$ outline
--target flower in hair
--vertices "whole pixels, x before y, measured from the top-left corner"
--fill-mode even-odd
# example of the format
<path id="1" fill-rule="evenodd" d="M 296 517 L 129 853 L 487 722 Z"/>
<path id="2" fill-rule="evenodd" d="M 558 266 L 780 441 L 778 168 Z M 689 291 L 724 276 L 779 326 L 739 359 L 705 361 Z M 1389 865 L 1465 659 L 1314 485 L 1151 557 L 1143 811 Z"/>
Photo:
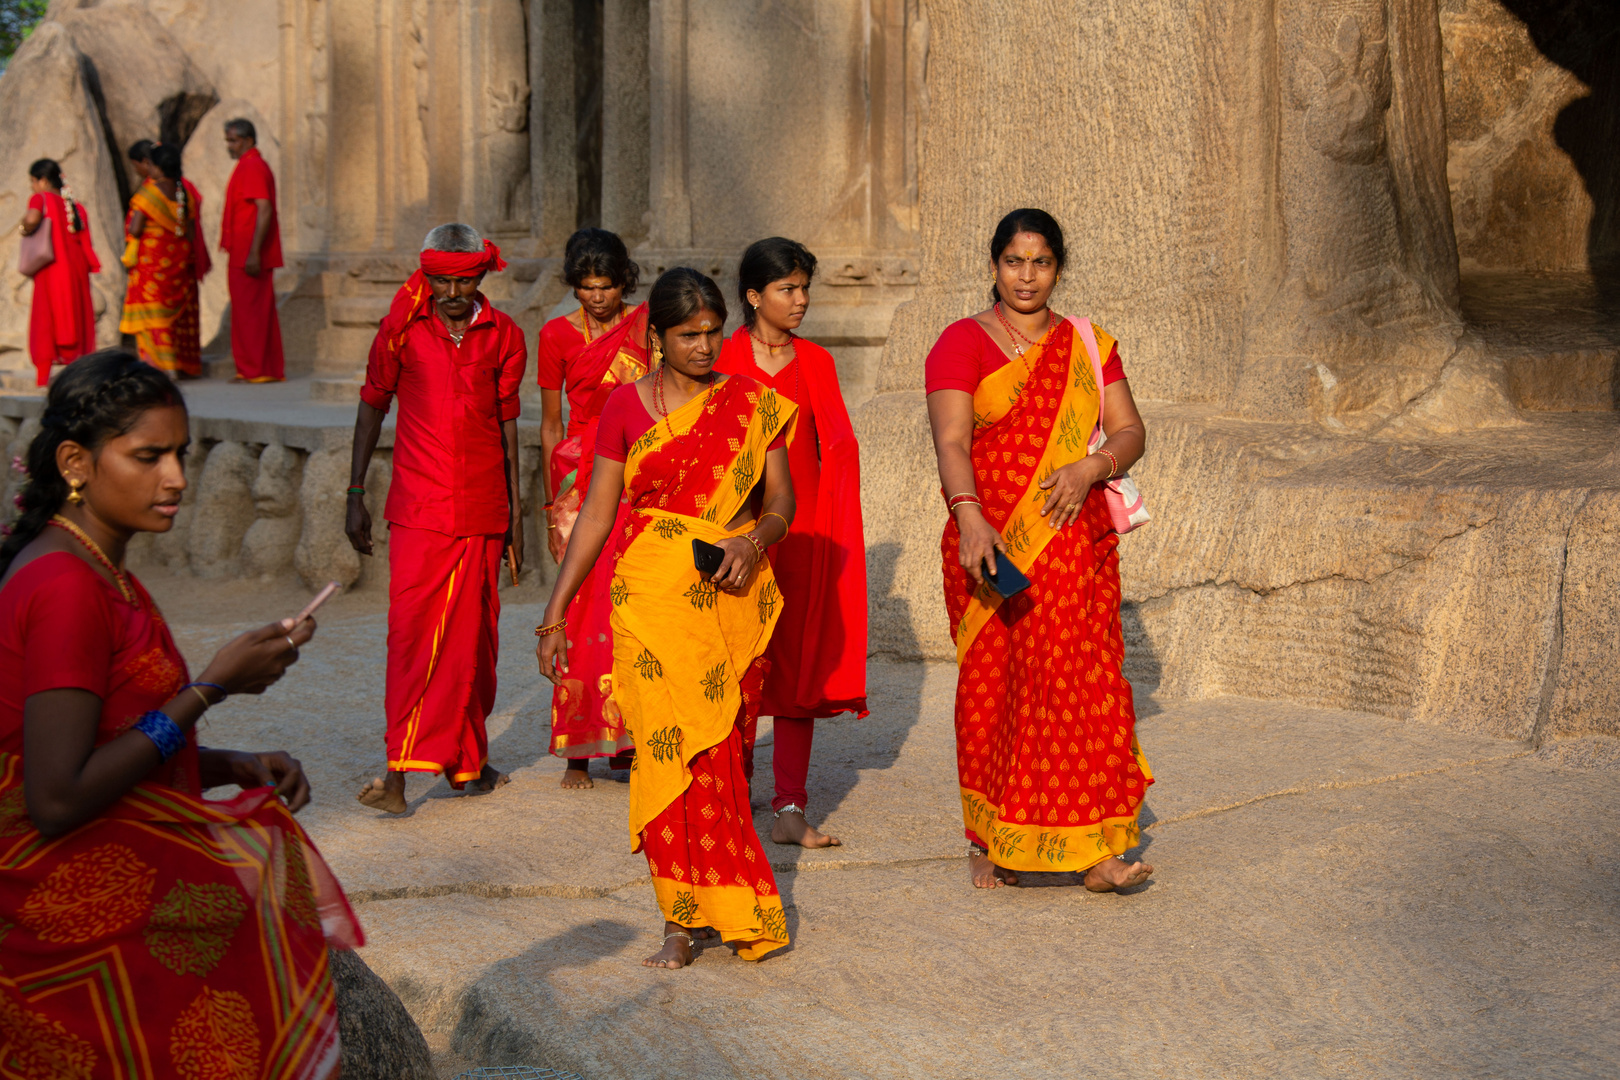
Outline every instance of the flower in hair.
<path id="1" fill-rule="evenodd" d="M 17 455 L 12 458 L 11 468 L 13 472 L 23 475 L 28 475 L 28 469 L 24 457 Z"/>
<path id="2" fill-rule="evenodd" d="M 11 524 L 0 524 L 0 536 L 4 536 L 8 537 L 12 535 L 14 530 Z"/>
<path id="3" fill-rule="evenodd" d="M 16 507 L 20 509 L 24 508 L 24 497 L 19 493 L 13 496 L 13 502 Z"/>

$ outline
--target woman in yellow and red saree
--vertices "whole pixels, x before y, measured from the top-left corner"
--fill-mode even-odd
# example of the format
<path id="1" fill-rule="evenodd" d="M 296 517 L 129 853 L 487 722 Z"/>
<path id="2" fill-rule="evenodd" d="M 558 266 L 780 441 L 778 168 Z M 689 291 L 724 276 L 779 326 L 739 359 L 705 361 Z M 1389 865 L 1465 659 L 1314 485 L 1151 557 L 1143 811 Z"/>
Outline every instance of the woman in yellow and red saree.
<path id="1" fill-rule="evenodd" d="M 313 634 L 313 623 L 276 622 L 228 642 L 193 683 L 164 619 L 139 581 L 122 569 L 127 542 L 135 533 L 167 531 L 186 483 L 181 460 L 189 440 L 184 404 L 172 381 L 127 352 L 85 356 L 66 369 L 50 389 L 40 432 L 29 448 L 21 514 L 0 549 L 0 929 L 5 937 L 0 970 L 0 1077 L 36 1080 L 189 1080 L 224 1076 L 313 1080 L 337 1075 L 340 1049 L 329 948 L 361 945 L 362 935 L 342 891 L 292 813 L 308 802 L 310 789 L 297 762 L 284 753 L 251 754 L 198 747 L 195 725 L 205 710 L 230 693 L 258 693 L 276 681 Z M 233 784 L 243 791 L 229 801 L 204 801 L 204 788 Z"/>
<path id="2" fill-rule="evenodd" d="M 640 271 L 616 233 L 588 227 L 571 236 L 565 249 L 563 276 L 582 305 L 578 311 L 552 319 L 539 332 L 536 378 L 541 388 L 542 479 L 548 550 L 560 564 L 591 477 L 598 424 L 607 400 L 617 388 L 648 374 L 647 304 L 629 308 L 622 298 L 637 287 Z M 565 788 L 590 788 L 589 763 L 593 757 L 608 757 L 610 770 L 625 769 L 633 747 L 613 690 L 609 587 L 613 572 L 613 559 L 601 559 L 570 609 L 571 672 L 553 694 L 550 753 L 568 760 L 560 785 Z M 569 407 L 565 434 L 562 403 L 565 389 Z M 619 529 L 628 523 L 628 507 L 621 507 Z"/>
<path id="3" fill-rule="evenodd" d="M 557 684 L 568 674 L 565 612 L 611 535 L 618 559 L 610 590 L 614 644 L 614 686 L 638 752 L 630 773 L 630 849 L 645 851 L 666 925 L 663 947 L 644 963 L 677 969 L 691 962 L 695 931 L 712 928 L 745 959 L 757 960 L 788 944 L 785 915 L 770 867 L 753 826 L 745 771 L 764 673 L 762 657 L 783 605 L 763 549 L 785 536 L 795 510 L 785 447 L 796 406 L 749 378 L 714 374 L 727 309 L 714 281 L 685 267 L 663 274 L 649 298 L 649 318 L 662 346 L 663 362 L 653 374 L 617 390 L 601 416 L 593 478 L 541 626 L 537 651 L 541 672 Z M 698 547 L 716 548 L 717 568 L 696 569 Z M 631 505 L 629 526 L 613 528 L 621 492 Z"/>
<path id="4" fill-rule="evenodd" d="M 994 306 L 947 329 L 927 360 L 928 402 L 943 490 L 951 516 L 942 541 L 946 604 L 960 664 L 955 709 L 959 782 L 973 881 L 979 888 L 1016 883 L 1023 872 L 1085 871 L 1084 885 L 1097 892 L 1138 885 L 1152 873 L 1151 866 L 1122 858 L 1139 841 L 1138 814 L 1152 776 L 1136 742 L 1132 689 L 1123 676 L 1117 543 L 1101 483 L 1139 458 L 1146 438 L 1110 337 L 1098 330 L 1099 348 L 1108 358 L 1100 387 L 1075 329 L 1047 306 L 1066 257 L 1061 229 L 1046 212 L 1025 209 L 1006 215 L 991 241 Z M 999 554 L 1026 576 L 1030 587 L 1005 599 L 991 584 Z M 1087 453 L 1106 393 L 1106 448 Z"/>
<path id="5" fill-rule="evenodd" d="M 207 249 L 199 242 L 200 198 L 182 176 L 179 150 L 162 144 L 151 151 L 153 175 L 132 195 L 127 223 L 128 237 L 123 263 L 131 271 L 119 330 L 135 337 L 140 359 L 177 377 L 201 377 L 199 279 L 206 270 Z"/>

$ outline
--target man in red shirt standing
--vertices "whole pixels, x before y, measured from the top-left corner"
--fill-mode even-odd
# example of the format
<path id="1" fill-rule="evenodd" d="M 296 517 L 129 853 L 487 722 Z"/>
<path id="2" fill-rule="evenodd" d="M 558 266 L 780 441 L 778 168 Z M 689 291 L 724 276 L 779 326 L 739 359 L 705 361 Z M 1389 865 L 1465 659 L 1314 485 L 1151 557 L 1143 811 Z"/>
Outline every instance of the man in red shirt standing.
<path id="1" fill-rule="evenodd" d="M 506 783 L 507 777 L 489 764 L 485 721 L 495 702 L 499 612 L 498 579 L 503 550 L 509 550 L 515 573 L 522 561 L 517 425 L 527 352 L 521 329 L 478 291 L 485 273 L 506 267 L 498 248 L 469 226 L 449 223 L 428 232 L 418 269 L 396 295 L 372 345 L 355 432 L 345 531 L 358 552 L 372 554 L 371 519 L 363 501 L 365 477 L 388 409 L 396 396 L 400 404 L 385 515 L 390 525 L 390 595 L 386 697 L 388 774 L 365 785 L 360 802 L 396 814 L 405 812 L 405 773 L 412 771 L 446 774 L 453 788 L 484 794 Z"/>
<path id="2" fill-rule="evenodd" d="M 238 161 L 227 184 L 219 245 L 228 255 L 228 281 L 230 300 L 231 346 L 238 379 L 252 383 L 275 382 L 284 380 L 284 355 L 273 281 L 275 269 L 283 265 L 274 176 L 256 146 L 256 128 L 250 121 L 238 118 L 225 123 L 225 141 L 232 160 Z"/>

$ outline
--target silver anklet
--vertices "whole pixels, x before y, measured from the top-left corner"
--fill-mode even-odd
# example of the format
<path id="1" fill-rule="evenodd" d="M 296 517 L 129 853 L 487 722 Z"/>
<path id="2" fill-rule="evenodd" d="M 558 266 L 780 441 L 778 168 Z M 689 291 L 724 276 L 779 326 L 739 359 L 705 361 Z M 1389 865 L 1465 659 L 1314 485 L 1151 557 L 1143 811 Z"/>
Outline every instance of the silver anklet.
<path id="1" fill-rule="evenodd" d="M 806 816 L 805 808 L 795 803 L 790 803 L 785 805 L 779 810 L 773 812 L 773 818 L 779 818 L 785 813 L 796 812 L 802 816 Z"/>
<path id="2" fill-rule="evenodd" d="M 677 931 L 664 936 L 663 940 L 666 944 L 672 938 L 678 937 L 685 938 L 690 946 L 695 946 L 695 940 L 692 935 L 683 931 Z"/>

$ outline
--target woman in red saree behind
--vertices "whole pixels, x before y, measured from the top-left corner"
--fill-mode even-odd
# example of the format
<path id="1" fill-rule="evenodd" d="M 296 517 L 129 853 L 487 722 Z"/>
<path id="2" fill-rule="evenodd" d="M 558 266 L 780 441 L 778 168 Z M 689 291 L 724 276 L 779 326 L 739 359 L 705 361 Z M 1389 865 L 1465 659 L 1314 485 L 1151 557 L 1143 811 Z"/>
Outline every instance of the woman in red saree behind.
<path id="1" fill-rule="evenodd" d="M 589 227 L 573 234 L 566 247 L 563 275 L 582 306 L 576 312 L 549 320 L 541 330 L 538 346 L 538 382 L 542 391 L 542 476 L 549 550 L 555 562 L 561 561 L 591 478 L 598 421 L 611 393 L 648 373 L 646 304 L 629 309 L 622 298 L 636 288 L 640 272 L 617 234 Z M 613 560 L 603 560 L 580 592 L 570 612 L 571 671 L 553 693 L 551 753 L 568 760 L 560 786 L 572 789 L 593 787 L 588 766 L 593 757 L 609 756 L 609 770 L 627 769 L 633 748 L 613 691 L 609 587 Z M 564 433 L 562 404 L 565 388 L 569 411 Z"/>
<path id="2" fill-rule="evenodd" d="M 34 274 L 29 333 L 30 356 L 37 370 L 37 386 L 47 386 L 51 367 L 68 363 L 95 349 L 95 317 L 88 276 L 102 270 L 92 246 L 87 213 L 65 188 L 59 163 L 43 158 L 29 167 L 33 191 L 20 231 L 28 237 L 41 228 L 50 228 L 54 261 Z"/>
<path id="3" fill-rule="evenodd" d="M 614 639 L 614 685 L 638 752 L 630 773 L 630 850 L 644 850 L 665 924 L 662 948 L 642 962 L 649 967 L 680 968 L 692 962 L 694 942 L 711 927 L 745 959 L 758 960 L 788 944 L 786 919 L 773 875 L 753 827 L 746 773 L 766 663 L 763 656 L 783 601 L 763 549 L 786 535 L 795 511 L 785 443 L 796 406 L 747 377 L 713 372 L 723 333 L 725 302 L 711 279 L 689 268 L 675 268 L 661 277 L 649 297 L 649 319 L 657 334 L 663 360 L 653 374 L 616 390 L 600 418 L 594 476 L 538 634 L 539 672 L 557 684 L 570 667 L 568 605 L 611 539 L 617 554 L 610 591 Z M 632 507 L 628 527 L 614 526 L 623 497 Z"/>
<path id="4" fill-rule="evenodd" d="M 1136 743 L 1132 689 L 1121 673 L 1122 643 L 1117 542 L 1101 483 L 1130 467 L 1142 454 L 1146 433 L 1125 381 L 1113 339 L 1097 330 L 1100 355 L 1108 357 L 1099 386 L 1073 324 L 1058 317 L 1047 304 L 1066 260 L 1062 230 L 1045 211 L 1022 208 L 1004 217 L 990 242 L 993 307 L 949 326 L 926 360 L 929 414 L 949 520 L 943 539 L 945 598 L 960 665 L 955 710 L 959 783 L 974 886 L 1016 885 L 1021 874 L 1083 870 L 1087 889 L 1104 891 L 1140 885 L 1153 867 L 1123 858 L 1139 842 L 1138 814 L 1152 775 Z M 1028 577 L 1031 586 L 1004 599 L 992 580 L 999 556 Z M 1100 414 L 1107 446 L 1086 452 Z"/>
<path id="5" fill-rule="evenodd" d="M 361 932 L 337 883 L 292 815 L 310 799 L 302 768 L 285 753 L 245 753 L 201 748 L 194 727 L 204 712 L 230 693 L 260 693 L 279 678 L 314 632 L 313 622 L 278 621 L 229 641 L 194 683 L 153 599 L 121 565 L 131 536 L 170 529 L 185 486 L 183 459 L 189 439 L 185 407 L 172 381 L 126 352 L 84 356 L 54 382 L 29 455 L 22 514 L 0 549 L 0 917 L 5 927 L 5 963 L 0 975 L 0 1072 L 7 1076 L 119 1080 L 220 1076 L 313 1080 L 337 1075 L 340 1047 L 328 948 L 361 945 Z M 202 800 L 205 788 L 235 784 L 243 791 L 228 802 Z"/>
<path id="6" fill-rule="evenodd" d="M 120 330 L 135 337 L 140 358 L 177 378 L 201 377 L 199 281 L 211 266 L 200 228 L 200 196 L 195 187 L 183 179 L 179 149 L 163 143 L 150 150 L 150 177 L 132 197 L 127 221 L 128 239 L 123 261 L 130 273 Z"/>
<path id="7" fill-rule="evenodd" d="M 773 717 L 774 819 L 771 836 L 775 843 L 823 847 L 842 843 L 809 825 L 806 818 L 807 778 L 815 720 L 850 711 L 866 716 L 867 599 L 858 448 L 830 353 L 795 334 L 807 311 L 816 258 L 803 245 L 778 236 L 754 242 L 745 252 L 739 265 L 739 295 L 744 304 L 744 324 L 727 340 L 716 369 L 749 376 L 800 407 L 787 446 L 797 508 L 796 523 L 771 559 L 785 606 L 771 641 L 760 714 Z"/>

